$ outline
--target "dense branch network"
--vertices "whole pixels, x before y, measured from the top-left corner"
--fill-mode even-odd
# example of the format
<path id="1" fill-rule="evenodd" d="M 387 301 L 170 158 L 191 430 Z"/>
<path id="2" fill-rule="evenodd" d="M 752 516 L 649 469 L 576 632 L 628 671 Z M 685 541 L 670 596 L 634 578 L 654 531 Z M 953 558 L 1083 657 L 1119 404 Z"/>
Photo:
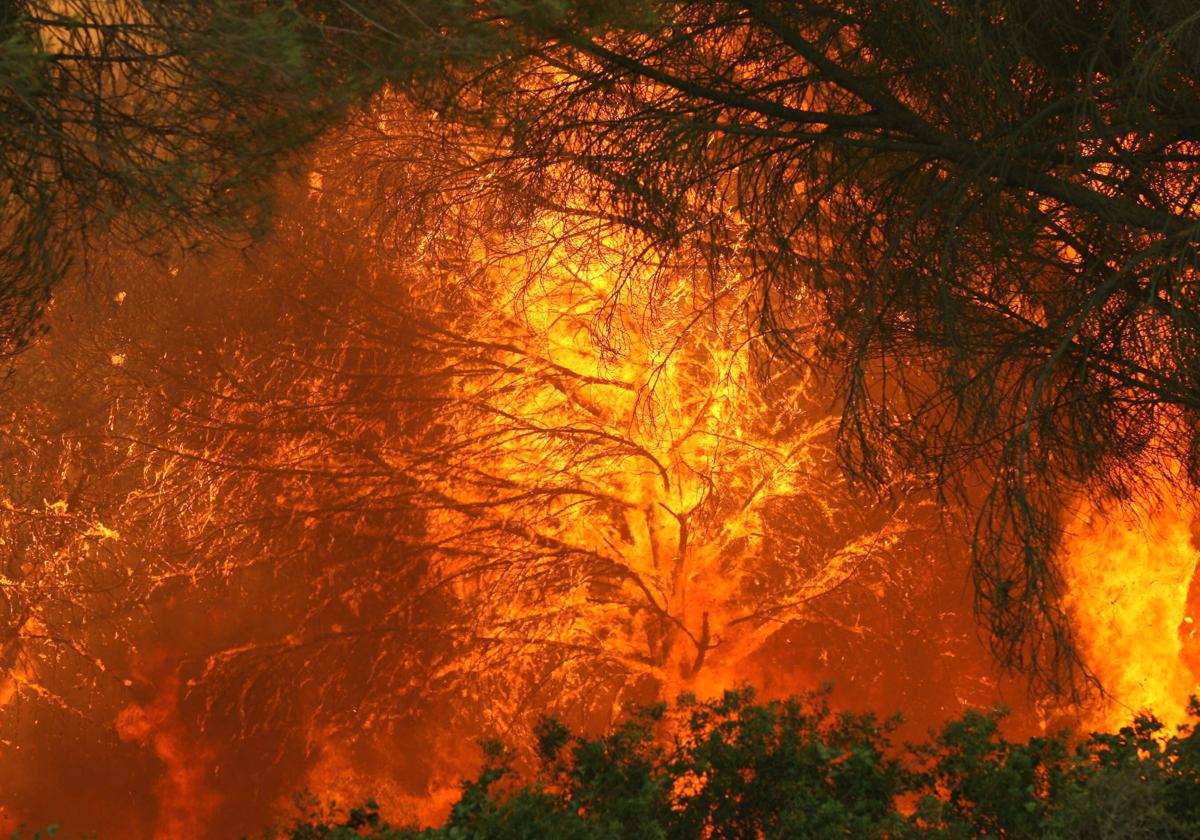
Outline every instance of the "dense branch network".
<path id="1" fill-rule="evenodd" d="M 456 224 L 394 261 L 371 244 L 388 224 L 386 214 L 363 217 L 339 178 L 359 178 L 364 167 L 323 171 L 275 241 L 226 266 L 238 282 L 218 279 L 199 261 L 157 290 L 153 276 L 119 276 L 98 301 L 87 292 L 58 304 L 100 328 L 44 344 L 58 358 L 105 365 L 100 406 L 81 404 L 53 426 L 12 421 L 12 445 L 34 445 L 47 463 L 30 463 L 8 492 L 11 514 L 64 531 L 59 543 L 35 545 L 25 572 L 13 571 L 9 598 L 87 649 L 87 624 L 110 615 L 113 647 L 144 631 L 137 617 L 194 590 L 197 603 L 260 600 L 253 616 L 205 609 L 212 633 L 180 641 L 191 678 L 207 692 L 267 690 L 283 705 L 298 663 L 323 714 L 396 718 L 448 694 L 500 724 L 539 707 L 538 691 L 606 716 L 624 695 L 641 699 L 735 681 L 778 632 L 811 619 L 810 604 L 891 558 L 915 520 L 893 502 L 854 500 L 839 477 L 831 447 L 835 426 L 812 383 L 790 367 L 772 368 L 754 317 L 754 288 L 730 272 L 699 283 L 686 265 L 626 260 L 636 239 L 595 240 L 594 220 L 544 213 L 502 240 Z M 115 684 L 133 674 L 137 660 L 111 650 L 100 657 Z M 78 583 L 88 575 L 111 578 L 106 602 L 84 598 Z M 72 620 L 48 608 L 38 580 L 73 604 Z M 33 622 L 13 619 L 7 639 L 28 650 Z M 60 386 L 34 376 L 30 385 L 51 404 Z M 364 670 L 350 682 L 337 678 L 349 661 Z M 292 248 L 304 241 L 307 265 L 298 272 Z M 212 284 L 231 283 L 222 297 L 210 294 Z M 64 495 L 66 473 L 79 485 Z M 375 141 L 399 152 L 394 137 Z"/>
<path id="2" fill-rule="evenodd" d="M 429 231 L 456 226 L 492 243 L 544 211 L 591 222 L 595 241 L 626 230 L 706 267 L 696 279 L 739 275 L 757 290 L 757 310 L 777 352 L 818 350 L 839 364 L 842 457 L 855 473 L 882 485 L 919 476 L 976 512 L 977 599 L 1005 662 L 1031 665 L 1052 686 L 1069 682 L 1078 664 L 1061 607 L 1061 583 L 1054 564 L 1061 511 L 1083 487 L 1098 486 L 1121 498 L 1155 472 L 1196 473 L 1195 413 L 1200 400 L 1196 304 L 1197 21 L 1185 0 L 1147 5 L 1111 0 L 1088 7 L 1020 2 L 547 2 L 457 3 L 309 0 L 297 4 L 27 1 L 0 6 L 5 141 L 0 176 L 7 198 L 0 214 L 0 315 L 8 353 L 22 346 L 54 284 L 93 233 L 159 250 L 168 236 L 260 229 L 269 178 L 350 99 L 385 85 L 422 103 L 426 147 L 390 163 L 380 182 L 406 179 L 422 167 L 429 189 L 392 204 L 392 234 L 437 240 Z M 817 314 L 827 328 L 816 344 L 804 329 Z M 425 257 L 465 265 L 453 247 Z"/>
<path id="3" fill-rule="evenodd" d="M 1053 558 L 1062 510 L 1087 485 L 1123 497 L 1156 474 L 1195 474 L 1195 413 L 1200 403 L 1195 270 L 1197 230 L 1198 25 L 1189 3 L 1104 2 L 1083 8 L 1032 3 L 763 2 L 643 3 L 623 10 L 603 4 L 485 4 L 524 47 L 491 73 L 452 74 L 440 107 L 467 124 L 502 125 L 513 149 L 503 169 L 536 193 L 649 235 L 663 245 L 697 250 L 757 280 L 763 321 L 786 352 L 793 326 L 812 317 L 814 295 L 834 328 L 822 348 L 842 365 L 842 455 L 854 472 L 880 484 L 915 472 L 977 512 L 975 571 L 979 605 L 1006 663 L 1032 666 L 1042 682 L 1061 687 L 1079 674 Z M 442 37 L 452 43 L 460 32 L 446 23 Z"/>

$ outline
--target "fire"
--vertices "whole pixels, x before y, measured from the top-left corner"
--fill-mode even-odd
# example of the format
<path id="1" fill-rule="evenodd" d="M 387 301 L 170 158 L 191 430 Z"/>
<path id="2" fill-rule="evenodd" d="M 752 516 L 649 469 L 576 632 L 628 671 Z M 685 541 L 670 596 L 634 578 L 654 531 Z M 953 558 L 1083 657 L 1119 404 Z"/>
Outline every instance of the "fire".
<path id="1" fill-rule="evenodd" d="M 1200 611 L 1193 583 L 1200 555 L 1195 540 L 1196 508 L 1165 481 L 1152 493 L 1146 493 L 1131 504 L 1106 506 L 1092 502 L 1082 503 L 1070 522 L 1063 552 L 1068 607 L 1075 620 L 1086 660 L 1108 695 L 1084 717 L 1091 726 L 1111 729 L 1127 724 L 1133 712 L 1149 710 L 1170 726 L 1184 721 L 1189 695 L 1200 694 L 1200 675 L 1195 630 Z"/>
<path id="2" fill-rule="evenodd" d="M 882 561 L 901 541 L 909 523 L 895 511 L 876 510 L 862 531 L 843 541 L 832 539 L 849 498 L 831 465 L 833 418 L 818 409 L 811 381 L 791 370 L 771 381 L 755 363 L 766 355 L 756 331 L 754 288 L 734 272 L 701 279 L 679 266 L 624 261 L 639 243 L 618 238 L 581 253 L 566 247 L 553 217 L 517 249 L 523 261 L 536 254 L 538 270 L 500 254 L 478 301 L 480 319 L 447 343 L 450 360 L 471 359 L 471 374 L 457 378 L 444 413 L 455 453 L 454 469 L 434 479 L 437 488 L 431 529 L 445 544 L 439 567 L 474 620 L 474 631 L 511 655 L 508 667 L 561 681 L 565 691 L 594 691 L 597 663 L 607 663 L 606 679 L 619 698 L 641 678 L 650 679 L 657 695 L 671 697 L 683 690 L 711 694 L 752 676 L 750 658 L 781 628 L 805 615 L 810 602 L 848 580 L 862 564 Z M 778 532 L 771 516 L 806 510 L 808 521 L 793 517 L 791 533 Z M 488 712 L 508 721 L 521 712 L 517 706 L 497 705 Z M 553 244 L 541 250 L 537 236 Z"/>
<path id="3" fill-rule="evenodd" d="M 100 751 L 142 768 L 122 777 L 155 793 L 138 817 L 159 837 L 224 836 L 231 820 L 248 833 L 286 812 L 293 793 L 307 785 L 321 802 L 379 798 L 389 819 L 436 821 L 477 764 L 476 735 L 519 736 L 542 711 L 597 730 L 635 704 L 691 691 L 705 696 L 748 680 L 772 696 L 836 679 L 847 703 L 904 711 L 927 727 L 970 706 L 1021 702 L 982 652 L 969 612 L 964 559 L 939 538 L 933 504 L 900 486 L 889 500 L 854 495 L 833 458 L 833 396 L 811 370 L 772 361 L 758 322 L 760 290 L 731 263 L 715 269 L 650 251 L 634 235 L 575 236 L 569 215 L 545 213 L 515 228 L 442 243 L 433 233 L 402 260 L 375 248 L 383 234 L 357 214 L 357 159 L 316 172 L 296 192 L 277 234 L 244 255 L 220 251 L 161 270 L 135 260 L 113 272 L 112 288 L 60 294 L 51 313 L 53 329 L 33 348 L 13 390 L 35 406 L 8 405 L 9 447 L 23 459 L 0 499 L 7 590 L 14 602 L 0 710 L 4 736 L 39 744 L 30 716 L 67 708 Z M 1113 510 L 1087 509 L 1069 544 L 1071 602 L 1097 671 L 1127 706 L 1177 710 L 1192 687 L 1187 601 L 1193 566 L 1187 505 L 1146 509 L 1156 550 Z M 100 795 L 76 812 L 81 828 L 107 815 Z M 26 795 L 53 821 L 60 796 Z M 44 748 L 47 764 L 76 747 L 67 737 Z M 141 666 L 134 651 L 154 645 L 162 659 Z M 13 758 L 5 779 L 19 779 L 23 762 Z"/>
<path id="4" fill-rule="evenodd" d="M 437 765 L 420 780 L 405 779 L 403 763 L 380 755 L 379 745 L 350 744 L 339 729 L 331 727 L 310 732 L 310 744 L 315 757 L 306 774 L 305 790 L 311 793 L 309 802 L 297 802 L 294 794 L 282 798 L 274 809 L 280 814 L 294 813 L 299 803 L 301 812 L 315 808 L 318 812 L 332 804 L 334 812 L 358 805 L 372 798 L 382 804 L 390 821 L 395 824 L 437 825 L 444 821 L 452 806 L 461 796 L 461 779 L 476 773 L 482 764 L 480 753 L 468 740 L 450 733 L 440 733 L 427 748 L 437 759 Z M 406 746 L 410 751 L 417 748 L 410 743 Z"/>
<path id="5" fill-rule="evenodd" d="M 154 789 L 159 803 L 154 840 L 177 840 L 181 837 L 203 837 L 210 827 L 209 822 L 220 803 L 220 795 L 212 789 L 209 779 L 215 757 L 212 750 L 194 739 L 180 715 L 178 674 L 166 672 L 161 665 L 141 677 L 154 689 L 151 699 L 145 704 L 130 704 L 119 711 L 115 720 L 116 731 L 122 740 L 133 741 L 150 747 L 163 766 L 163 772 Z"/>

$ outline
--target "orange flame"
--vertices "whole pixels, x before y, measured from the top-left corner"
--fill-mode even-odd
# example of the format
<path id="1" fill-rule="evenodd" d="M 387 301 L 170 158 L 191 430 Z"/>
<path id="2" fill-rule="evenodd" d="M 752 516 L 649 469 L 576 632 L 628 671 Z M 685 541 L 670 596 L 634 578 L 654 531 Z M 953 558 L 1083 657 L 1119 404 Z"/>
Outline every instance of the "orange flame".
<path id="1" fill-rule="evenodd" d="M 200 744 L 189 732 L 180 714 L 178 674 L 172 673 L 153 681 L 153 698 L 144 705 L 132 704 L 120 710 L 116 717 L 115 726 L 121 739 L 150 746 L 164 766 L 163 775 L 155 786 L 158 811 L 154 840 L 176 840 L 180 838 L 204 836 L 208 825 L 220 802 L 220 796 L 210 787 L 208 776 L 215 757 L 212 749 Z"/>
<path id="2" fill-rule="evenodd" d="M 1063 547 L 1063 564 L 1067 587 L 1067 606 L 1075 621 L 1086 662 L 1100 680 L 1108 695 L 1084 716 L 1092 726 L 1110 728 L 1126 724 L 1134 711 L 1150 710 L 1170 726 L 1183 721 L 1189 695 L 1200 692 L 1194 635 L 1200 604 L 1190 597 L 1199 557 L 1194 535 L 1197 510 L 1164 481 L 1156 494 L 1146 494 L 1124 508 L 1087 502 L 1080 505 Z"/>
<path id="3" fill-rule="evenodd" d="M 478 605 L 470 630 L 489 643 L 465 647 L 428 679 L 459 682 L 483 697 L 481 730 L 504 730 L 518 715 L 573 701 L 619 715 L 622 704 L 644 701 L 647 676 L 663 698 L 687 689 L 706 696 L 747 678 L 789 692 L 831 676 L 841 683 L 870 670 L 857 689 L 888 713 L 899 704 L 931 726 L 965 706 L 992 703 L 999 693 L 984 652 L 965 641 L 971 622 L 947 596 L 955 582 L 920 588 L 932 566 L 907 562 L 943 550 L 914 542 L 912 510 L 869 512 L 847 498 L 827 447 L 833 421 L 799 374 L 764 388 L 751 349 L 758 338 L 753 294 L 732 271 L 703 284 L 652 265 L 628 266 L 629 243 L 610 241 L 581 252 L 557 248 L 532 272 L 510 253 L 494 258 L 492 284 L 480 292 L 479 320 L 461 328 L 470 363 L 459 393 L 462 425 L 467 472 L 407 470 L 403 443 L 393 438 L 380 466 L 428 483 L 447 501 L 428 510 L 430 542 L 469 549 L 440 558 L 434 572 L 465 608 Z M 1200 589 L 1195 585 L 1194 508 L 1164 492 L 1169 501 L 1143 503 L 1130 515 L 1085 503 L 1064 546 L 1069 604 L 1090 662 L 1113 695 L 1089 720 L 1104 727 L 1125 722 L 1130 709 L 1149 707 L 1174 723 L 1200 674 Z M 409 761 L 404 737 L 313 719 L 303 735 L 311 762 L 295 771 L 321 799 L 352 805 L 374 795 L 393 821 L 437 822 L 479 760 L 468 738 L 447 726 L 429 761 Z M 180 700 L 180 677 L 160 659 L 137 675 L 153 691 L 115 715 L 120 738 L 149 747 L 161 762 L 156 838 L 211 836 L 218 806 L 231 807 L 215 788 L 216 747 L 201 742 Z M 126 486 L 154 500 L 150 514 L 180 522 L 180 541 L 202 547 L 216 505 L 257 503 L 205 449 L 202 458 L 169 461 L 178 496 L 161 493 L 168 467 L 96 486 Z M 138 505 L 103 500 L 104 519 L 78 517 L 85 552 L 157 537 Z M 174 337 L 140 355 L 122 348 L 76 359 L 67 348 L 49 354 L 106 377 L 162 375 L 140 368 Z M 319 375 L 297 378 L 288 408 L 298 411 L 338 390 L 357 372 L 333 355 Z M 630 691 L 596 691 L 585 668 L 600 659 L 624 675 Z M 254 452 L 265 462 L 304 461 L 309 439 L 279 437 L 277 454 Z M 454 542 L 479 533 L 487 516 L 493 532 L 511 537 L 510 553 Z M 252 410 L 244 417 L 213 417 L 235 458 L 239 430 L 259 423 Z M 0 682 L 0 706 L 36 676 L 30 664 Z M 281 360 L 241 351 L 224 359 L 239 374 Z M 526 691 L 520 682 L 549 681 L 547 661 L 565 675 L 547 691 Z M 871 634 L 887 654 L 854 671 Z M 317 509 L 331 491 L 316 477 L 302 486 Z M 915 693 L 900 701 L 887 677 L 909 676 Z M 563 554 L 592 556 L 597 562 L 567 574 Z M 549 218 L 529 237 L 555 239 L 562 221 Z M 253 649 L 258 642 L 230 636 L 221 655 Z M 823 645 L 838 633 L 848 654 L 829 660 Z M 62 500 L 37 513 L 64 523 L 68 505 Z M 466 474 L 489 473 L 505 481 L 466 487 Z M 316 530 L 317 518 L 300 516 L 277 527 Z M 496 501 L 506 483 L 535 495 Z M 931 637 L 946 641 L 937 663 L 930 664 Z M 889 613 L 887 623 L 863 614 L 863 605 Z M 221 748 L 226 757 L 242 746 L 232 734 Z M 139 418 L 117 415 L 112 427 L 136 426 Z M 91 387 L 68 366 L 70 387 Z M 129 459 L 129 443 L 117 443 L 115 460 Z M 258 705 L 247 714 L 266 721 L 271 711 Z M 300 552 L 321 554 L 315 536 Z M 232 578 L 233 563 L 212 563 Z M 337 682 L 335 664 L 319 676 Z M 537 566 L 558 545 L 567 549 Z"/>

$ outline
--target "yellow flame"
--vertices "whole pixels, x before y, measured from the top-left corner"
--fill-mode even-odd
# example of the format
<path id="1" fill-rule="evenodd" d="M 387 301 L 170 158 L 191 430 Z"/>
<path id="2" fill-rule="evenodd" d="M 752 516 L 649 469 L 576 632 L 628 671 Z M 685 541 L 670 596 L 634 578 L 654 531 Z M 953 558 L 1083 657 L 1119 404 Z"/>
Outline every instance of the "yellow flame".
<path id="1" fill-rule="evenodd" d="M 1189 664 L 1188 649 L 1196 616 L 1190 613 L 1197 605 L 1189 605 L 1189 592 L 1199 556 L 1192 532 L 1197 510 L 1164 482 L 1158 495 L 1147 494 L 1132 505 L 1106 507 L 1090 501 L 1081 504 L 1068 531 L 1063 553 L 1067 592 L 1067 605 L 1075 621 L 1086 660 L 1110 696 L 1091 709 L 1086 721 L 1092 726 L 1109 728 L 1127 724 L 1133 712 L 1149 710 L 1170 726 L 1183 722 L 1189 695 L 1200 692 L 1197 675 Z"/>
<path id="2" fill-rule="evenodd" d="M 754 289 L 734 272 L 702 280 L 685 270 L 623 260 L 633 243 L 613 240 L 580 254 L 555 244 L 539 253 L 536 270 L 512 257 L 492 261 L 496 286 L 488 286 L 477 308 L 483 313 L 467 340 L 491 361 L 486 374 L 463 378 L 464 416 L 454 422 L 463 441 L 482 440 L 468 471 L 486 470 L 493 479 L 472 490 L 454 473 L 441 493 L 457 501 L 432 528 L 441 534 L 477 533 L 477 519 L 464 523 L 462 504 L 501 521 L 495 528 L 545 546 L 534 558 L 503 559 L 503 546 L 492 546 L 486 573 L 465 569 L 451 552 L 442 560 L 458 596 L 484 595 L 478 632 L 520 648 L 505 661 L 509 670 L 537 672 L 539 644 L 588 651 L 654 679 L 668 698 L 683 690 L 710 695 L 750 677 L 748 659 L 784 624 L 803 615 L 806 602 L 845 581 L 863 559 L 893 546 L 900 531 L 893 524 L 834 549 L 788 544 L 767 559 L 764 543 L 770 504 L 803 502 L 817 520 L 834 519 L 838 492 L 828 453 L 832 419 L 804 404 L 807 381 L 792 368 L 768 396 L 751 354 L 758 341 Z M 541 575 L 542 554 L 560 552 L 549 588 L 518 584 L 511 597 L 496 598 L 494 592 Z M 562 219 L 548 218 L 541 234 L 556 243 Z M 567 556 L 588 553 L 593 566 L 572 571 Z M 495 711 L 502 723 L 514 711 L 500 704 Z M 496 502 L 508 493 L 516 502 Z"/>

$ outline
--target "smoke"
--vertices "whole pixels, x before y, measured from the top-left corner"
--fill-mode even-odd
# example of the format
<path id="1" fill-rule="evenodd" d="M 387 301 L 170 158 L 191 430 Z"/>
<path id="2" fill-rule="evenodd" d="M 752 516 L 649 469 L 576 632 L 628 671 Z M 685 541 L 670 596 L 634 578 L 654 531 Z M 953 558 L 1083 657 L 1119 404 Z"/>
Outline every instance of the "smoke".
<path id="1" fill-rule="evenodd" d="M 461 780 L 472 776 L 482 767 L 482 755 L 468 732 L 448 727 L 430 726 L 427 720 L 420 729 L 395 728 L 364 738 L 348 737 L 341 729 L 327 728 L 310 732 L 309 739 L 313 755 L 305 780 L 305 789 L 312 792 L 319 804 L 335 803 L 342 808 L 353 807 L 371 798 L 380 803 L 389 822 L 398 825 L 436 825 L 444 821 L 452 805 L 461 795 Z"/>

